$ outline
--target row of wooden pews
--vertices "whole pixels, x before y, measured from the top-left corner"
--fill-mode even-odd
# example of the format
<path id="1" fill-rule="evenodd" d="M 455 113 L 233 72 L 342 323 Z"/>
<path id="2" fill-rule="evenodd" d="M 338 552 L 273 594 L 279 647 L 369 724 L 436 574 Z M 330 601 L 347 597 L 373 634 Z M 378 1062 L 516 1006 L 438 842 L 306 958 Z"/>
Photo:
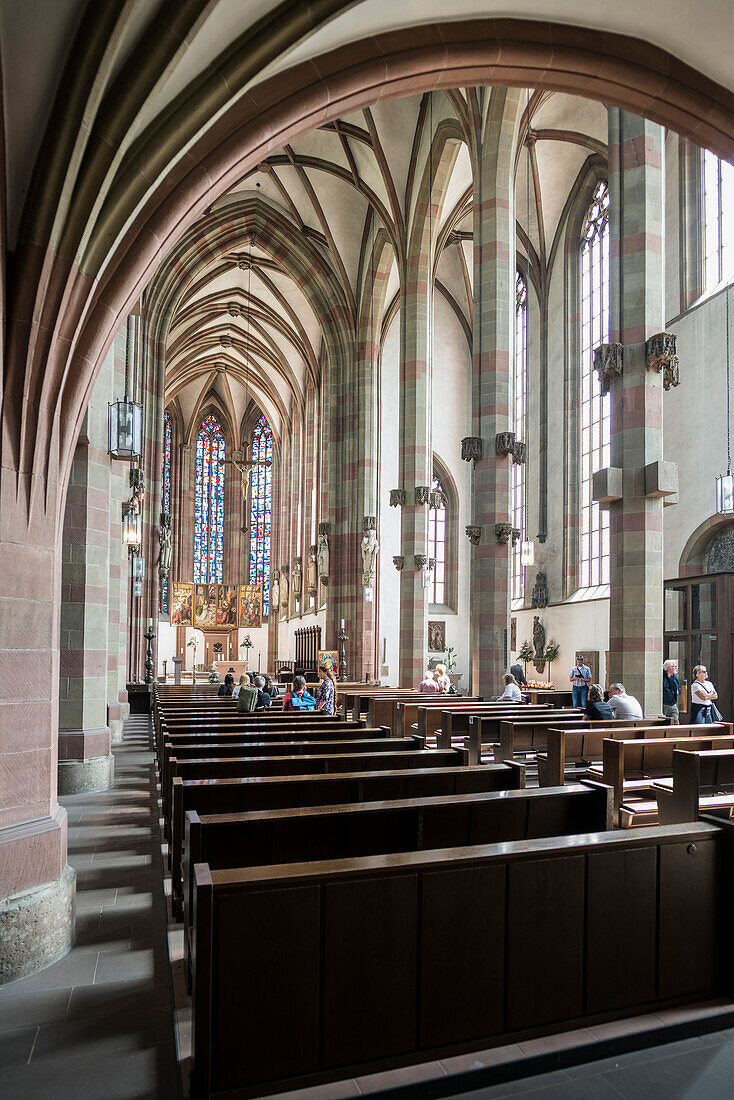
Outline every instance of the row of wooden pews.
<path id="1" fill-rule="evenodd" d="M 192 702 L 191 721 L 158 690 L 155 704 L 161 778 L 171 785 L 164 804 L 170 848 L 176 910 L 182 918 L 193 1009 L 193 1098 L 259 1096 L 497 1044 L 728 992 L 727 930 L 732 900 L 726 827 L 714 821 L 614 832 L 615 792 L 594 780 L 527 790 L 521 754 L 505 762 L 470 764 L 463 733 L 432 750 L 412 725 L 370 727 L 362 709 L 329 720 L 311 715 L 241 716 L 239 726 L 207 715 L 201 696 Z M 504 704 L 479 704 L 476 721 L 520 723 Z M 692 929 L 681 952 L 681 929 Z M 436 721 L 430 704 L 422 722 Z"/>

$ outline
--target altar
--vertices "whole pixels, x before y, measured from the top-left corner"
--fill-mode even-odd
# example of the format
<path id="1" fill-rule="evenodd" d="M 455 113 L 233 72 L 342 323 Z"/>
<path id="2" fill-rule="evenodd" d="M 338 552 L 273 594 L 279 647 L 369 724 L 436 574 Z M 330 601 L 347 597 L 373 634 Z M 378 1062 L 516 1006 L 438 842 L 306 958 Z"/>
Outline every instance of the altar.
<path id="1" fill-rule="evenodd" d="M 223 682 L 226 674 L 231 672 L 235 679 L 235 683 L 238 683 L 240 676 L 248 670 L 248 661 L 215 661 L 213 667 L 216 668 L 222 682 Z"/>

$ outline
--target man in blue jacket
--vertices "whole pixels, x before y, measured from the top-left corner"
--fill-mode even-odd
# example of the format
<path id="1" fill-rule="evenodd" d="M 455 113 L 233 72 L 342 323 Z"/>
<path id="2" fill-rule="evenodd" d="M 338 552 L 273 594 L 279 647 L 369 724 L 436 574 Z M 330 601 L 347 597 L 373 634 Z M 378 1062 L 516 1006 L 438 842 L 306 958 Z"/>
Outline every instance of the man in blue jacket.
<path id="1" fill-rule="evenodd" d="M 679 724 L 679 709 L 678 704 L 680 684 L 679 683 L 677 662 L 673 660 L 666 660 L 663 665 L 663 714 L 672 719 L 674 724 Z"/>

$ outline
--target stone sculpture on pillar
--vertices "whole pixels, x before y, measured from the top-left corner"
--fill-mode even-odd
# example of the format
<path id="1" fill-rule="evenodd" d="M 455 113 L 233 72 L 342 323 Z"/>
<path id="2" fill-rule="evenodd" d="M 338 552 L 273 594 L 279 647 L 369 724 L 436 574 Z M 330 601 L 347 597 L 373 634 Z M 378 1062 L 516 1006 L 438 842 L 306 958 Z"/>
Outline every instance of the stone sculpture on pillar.
<path id="1" fill-rule="evenodd" d="M 307 590 L 309 597 L 316 598 L 318 591 L 318 580 L 317 555 L 318 549 L 316 543 L 310 546 L 307 570 Z"/>
<path id="2" fill-rule="evenodd" d="M 289 591 L 289 583 L 288 572 L 289 568 L 286 564 L 281 567 L 281 593 L 280 606 L 281 610 L 287 614 L 288 609 Z"/>
<path id="3" fill-rule="evenodd" d="M 170 514 L 165 512 L 161 514 L 161 523 L 159 531 L 160 549 L 159 567 L 158 571 L 161 578 L 166 578 L 169 574 L 171 564 L 172 550 L 172 543 L 171 520 Z"/>
<path id="4" fill-rule="evenodd" d="M 301 569 L 301 557 L 299 556 L 294 559 L 294 563 L 291 572 L 291 586 L 293 595 L 295 599 L 300 601 L 301 597 L 302 576 Z"/>
<path id="5" fill-rule="evenodd" d="M 278 571 L 277 570 L 273 572 L 271 582 L 270 607 L 271 613 L 275 613 L 277 615 L 280 603 L 280 584 Z"/>
<path id="6" fill-rule="evenodd" d="M 361 549 L 363 564 L 363 587 L 370 587 L 374 584 L 376 568 L 376 560 L 379 549 L 379 545 L 376 535 L 376 517 L 365 517 L 365 529 L 361 544 Z"/>
<path id="7" fill-rule="evenodd" d="M 326 525 L 320 525 L 318 540 L 317 562 L 318 566 L 318 575 L 323 585 L 328 585 L 329 575 L 329 547 L 328 534 L 320 529 Z"/>

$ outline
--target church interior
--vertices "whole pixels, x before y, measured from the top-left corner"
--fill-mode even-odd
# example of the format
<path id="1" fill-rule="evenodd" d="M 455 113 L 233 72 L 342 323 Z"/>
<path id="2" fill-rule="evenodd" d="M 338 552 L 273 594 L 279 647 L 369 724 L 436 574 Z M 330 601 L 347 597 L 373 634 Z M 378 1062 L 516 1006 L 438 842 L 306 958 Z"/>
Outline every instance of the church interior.
<path id="1" fill-rule="evenodd" d="M 0 1092 L 10 1098 L 411 1097 L 728 1097 L 734 1067 L 734 862 L 734 474 L 731 469 L 734 246 L 734 10 L 726 0 L 597 3 L 343 0 L 0 0 Z"/>

